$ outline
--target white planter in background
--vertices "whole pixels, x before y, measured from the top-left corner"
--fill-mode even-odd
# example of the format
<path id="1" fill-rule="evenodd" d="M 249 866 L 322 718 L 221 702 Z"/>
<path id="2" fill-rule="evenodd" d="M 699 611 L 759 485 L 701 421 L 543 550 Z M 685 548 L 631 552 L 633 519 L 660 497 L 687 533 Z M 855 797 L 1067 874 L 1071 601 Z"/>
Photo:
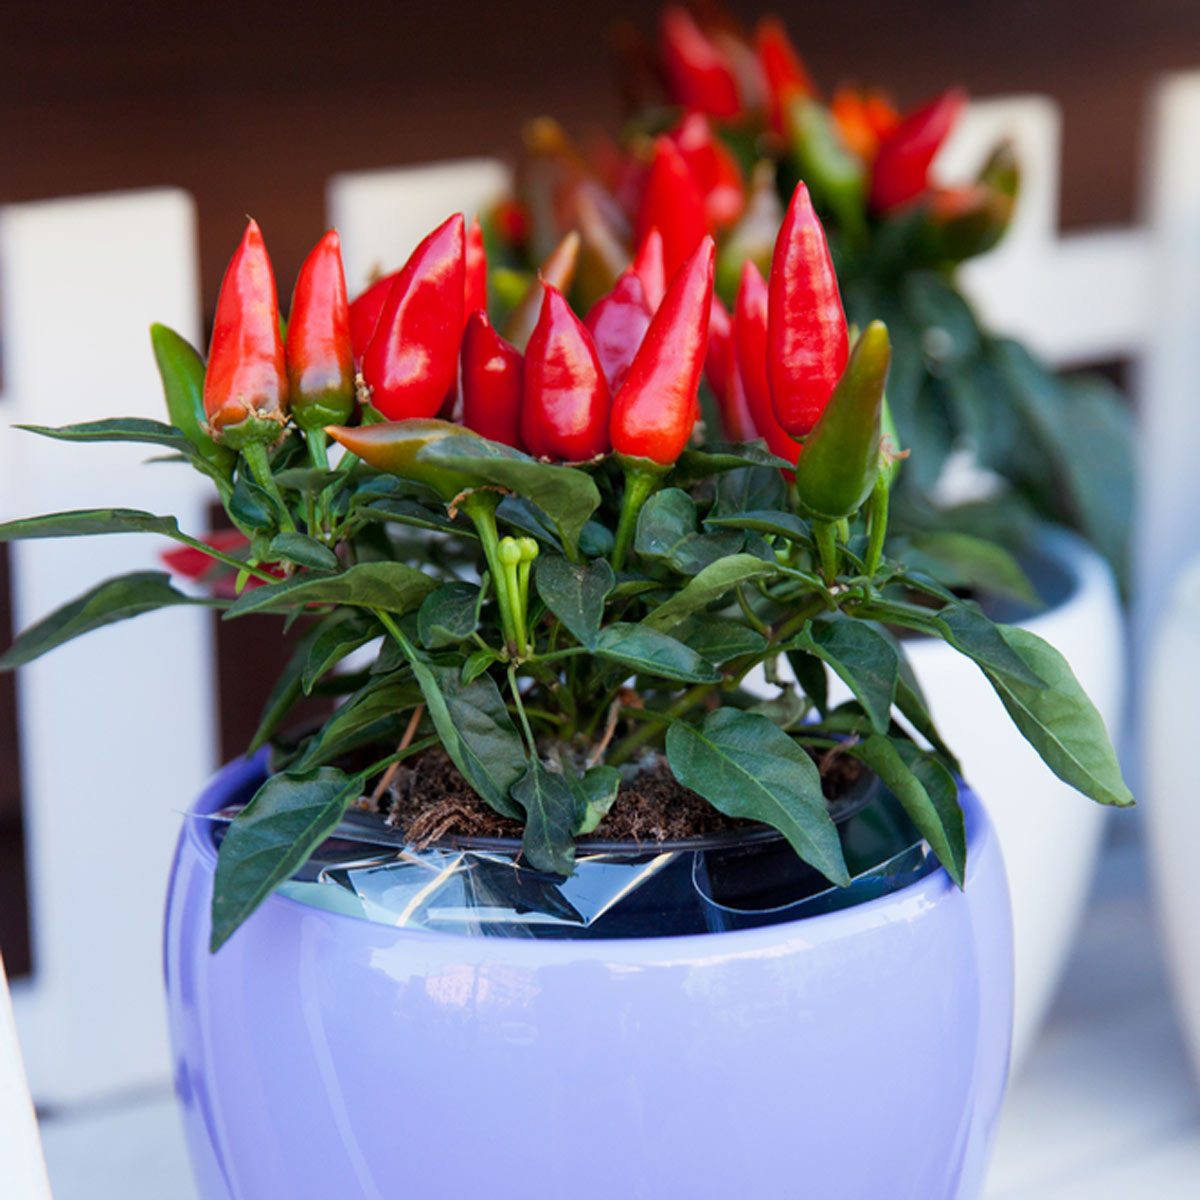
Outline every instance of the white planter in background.
<path id="1" fill-rule="evenodd" d="M 1016 1072 L 1029 1048 L 1052 999 L 1085 906 L 1104 825 L 1105 811 L 1053 776 L 1016 729 L 993 690 L 974 663 L 942 643 L 920 638 L 904 642 L 941 733 L 962 762 L 964 775 L 984 802 L 1001 841 L 1012 897 L 1015 962 L 1015 1015 L 1012 1066 Z M 1041 544 L 1051 576 L 1057 576 L 1058 603 L 1020 623 L 1052 644 L 1066 657 L 1114 735 L 1123 719 L 1125 667 L 1124 621 L 1112 574 L 1104 562 L 1083 540 L 1062 530 L 1046 534 Z M 760 673 L 747 681 L 754 691 L 765 687 Z M 1200 931 L 1197 935 L 1197 978 L 1200 982 Z"/>
<path id="2" fill-rule="evenodd" d="M 1145 817 L 1149 829 L 1151 869 L 1174 997 L 1196 1073 L 1200 1076 L 1200 932 L 1196 898 L 1197 852 L 1200 847 L 1200 804 L 1196 782 L 1196 743 L 1200 718 L 1200 561 L 1187 568 L 1170 597 L 1169 608 L 1151 644 L 1145 695 L 1140 767 L 1146 796 Z"/>

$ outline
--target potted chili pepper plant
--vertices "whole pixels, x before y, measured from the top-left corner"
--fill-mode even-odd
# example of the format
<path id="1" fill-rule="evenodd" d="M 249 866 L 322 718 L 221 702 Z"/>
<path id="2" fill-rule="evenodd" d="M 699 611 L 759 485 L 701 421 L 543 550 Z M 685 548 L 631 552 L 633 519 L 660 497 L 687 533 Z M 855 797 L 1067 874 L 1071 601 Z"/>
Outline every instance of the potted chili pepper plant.
<path id="1" fill-rule="evenodd" d="M 207 544 L 166 516 L 122 509 L 54 514 L 0 525 L 3 539 L 152 531 L 204 554 L 225 577 L 198 595 L 153 572 L 110 580 L 21 634 L 0 661 L 9 670 L 95 627 L 169 604 L 208 604 L 228 619 L 273 612 L 300 634 L 247 757 L 224 768 L 185 818 L 166 913 L 166 974 L 179 1092 L 203 1196 L 522 1194 L 535 1185 L 583 1195 L 780 1194 L 796 1184 L 819 1195 L 976 1195 L 1005 1079 L 1011 1011 L 1010 929 L 1004 873 L 993 828 L 936 727 L 894 627 L 941 639 L 976 665 L 1052 771 L 1104 805 L 1132 802 L 1100 719 L 1059 654 L 1031 632 L 1001 623 L 885 550 L 889 502 L 901 461 L 883 423 L 891 339 L 882 322 L 847 329 L 821 225 L 801 184 L 775 247 L 762 368 L 776 381 L 776 420 L 796 435 L 783 456 L 754 443 L 695 443 L 699 387 L 708 350 L 715 253 L 707 237 L 671 273 L 623 349 L 603 311 L 588 328 L 552 283 L 539 281 L 523 352 L 498 335 L 486 315 L 486 270 L 460 215 L 433 230 L 391 281 L 348 305 L 334 233 L 303 264 L 283 337 L 271 265 L 252 221 L 224 279 L 207 362 L 168 330 L 153 331 L 171 424 L 119 419 L 37 432 L 71 442 L 121 438 L 165 447 L 211 478 L 242 546 Z M 291 727 L 288 713 L 307 694 L 332 702 L 319 725 Z M 778 682 L 765 699 L 742 686 L 761 663 Z M 826 318 L 796 337 L 792 315 L 817 301 Z M 846 682 L 851 699 L 831 701 L 830 677 Z M 604 310 L 620 312 L 632 274 Z M 464 425 L 437 416 L 462 406 Z"/>
<path id="2" fill-rule="evenodd" d="M 667 6 L 653 44 L 626 28 L 624 87 L 630 118 L 620 145 L 597 133 L 579 147 L 548 118 L 530 123 L 517 194 L 493 211 L 486 225 L 496 257 L 515 273 L 500 282 L 518 291 L 523 270 L 573 244 L 572 296 L 585 308 L 635 261 L 646 279 L 660 255 L 669 274 L 705 235 L 717 239 L 716 282 L 704 403 L 708 425 L 734 441 L 761 438 L 777 455 L 795 457 L 790 431 L 776 420 L 773 401 L 781 382 L 762 368 L 762 346 L 771 338 L 776 372 L 809 369 L 778 351 L 814 333 L 839 305 L 813 305 L 795 314 L 795 328 L 767 327 L 771 261 L 788 198 L 802 179 L 827 226 L 846 314 L 861 326 L 878 317 L 888 324 L 894 354 L 887 395 L 899 442 L 913 454 L 891 494 L 890 533 L 895 551 L 960 593 L 976 595 L 994 615 L 1037 631 L 1077 666 L 1111 730 L 1120 718 L 1124 681 L 1123 616 L 1116 579 L 1125 579 L 1132 484 L 1130 415 L 1120 395 L 1099 376 L 1059 378 L 1019 344 L 984 327 L 959 285 L 960 268 L 1001 241 L 1019 196 L 1019 166 L 1009 145 L 999 145 L 972 180 L 944 187 L 930 169 L 963 112 L 966 93 L 954 87 L 908 113 L 900 113 L 882 90 L 844 85 L 824 100 L 780 21 L 766 17 L 749 33 L 717 10 Z M 1016 1056 L 1028 1047 L 1052 995 L 1083 908 L 1102 829 L 1101 813 L 1079 804 L 1020 743 L 994 733 L 995 698 L 944 643 L 926 640 L 911 646 L 911 658 L 972 778 L 991 795 L 1012 884 L 1018 964 Z M 1033 791 L 1044 823 L 1030 824 L 1023 805 L 1005 801 Z"/>

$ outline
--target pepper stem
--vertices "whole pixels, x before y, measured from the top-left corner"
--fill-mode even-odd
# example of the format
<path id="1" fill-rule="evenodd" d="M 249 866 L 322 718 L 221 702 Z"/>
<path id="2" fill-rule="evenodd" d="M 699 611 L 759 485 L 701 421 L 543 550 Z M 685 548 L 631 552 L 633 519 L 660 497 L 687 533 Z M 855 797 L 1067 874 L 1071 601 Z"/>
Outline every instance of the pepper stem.
<path id="1" fill-rule="evenodd" d="M 288 532 L 296 532 L 296 527 L 272 473 L 265 445 L 260 442 L 250 441 L 241 447 L 241 452 L 255 480 L 267 493 L 276 505 L 280 513 L 282 527 Z"/>
<path id="2" fill-rule="evenodd" d="M 500 548 L 500 540 L 494 513 L 501 497 L 496 492 L 476 491 L 466 496 L 457 507 L 471 520 L 479 536 L 493 584 L 500 613 L 502 634 L 511 654 L 519 654 L 524 649 L 516 619 L 515 598 L 510 589 L 507 571 Z"/>
<path id="3" fill-rule="evenodd" d="M 831 584 L 836 580 L 839 564 L 839 555 L 837 547 L 836 522 L 813 520 L 812 527 L 819 555 L 821 573 L 827 584 Z"/>
<path id="4" fill-rule="evenodd" d="M 646 502 L 660 487 L 668 469 L 647 460 L 629 460 L 624 463 L 625 484 L 620 515 L 611 561 L 614 570 L 621 570 L 634 539 L 639 516 Z"/>
<path id="5" fill-rule="evenodd" d="M 868 505 L 869 535 L 868 543 L 864 564 L 864 573 L 869 578 L 873 577 L 880 565 L 888 524 L 890 489 L 886 471 L 880 469 Z"/>

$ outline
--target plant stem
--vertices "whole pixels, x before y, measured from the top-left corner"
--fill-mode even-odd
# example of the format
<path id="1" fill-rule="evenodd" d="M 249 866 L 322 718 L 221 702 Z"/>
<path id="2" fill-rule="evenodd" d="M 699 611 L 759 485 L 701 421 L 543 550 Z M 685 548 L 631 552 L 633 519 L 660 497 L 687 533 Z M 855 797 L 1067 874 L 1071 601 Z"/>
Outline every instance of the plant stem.
<path id="1" fill-rule="evenodd" d="M 869 530 L 869 538 L 864 564 L 864 574 L 869 578 L 874 576 L 880 565 L 887 530 L 889 511 L 890 489 L 884 471 L 879 471 L 868 506 Z"/>
<path id="2" fill-rule="evenodd" d="M 647 500 L 660 487 L 666 472 L 632 463 L 625 464 L 625 483 L 619 520 L 611 561 L 614 570 L 621 570 L 634 539 L 638 518 Z"/>
<path id="3" fill-rule="evenodd" d="M 610 765 L 617 765 L 628 760 L 635 751 L 662 729 L 662 723 L 668 724 L 684 715 L 709 695 L 717 685 L 711 683 L 695 684 L 673 704 L 661 713 L 652 714 L 658 724 L 645 724 L 636 729 L 620 742 L 609 756 L 607 760 Z"/>
<path id="4" fill-rule="evenodd" d="M 538 756 L 537 746 L 521 699 L 515 666 L 509 665 L 507 672 L 508 681 L 518 715 L 531 755 L 535 760 Z"/>
<path id="5" fill-rule="evenodd" d="M 821 520 L 813 520 L 812 527 L 819 554 L 821 572 L 827 584 L 831 584 L 836 580 L 839 562 L 835 523 Z"/>
<path id="6" fill-rule="evenodd" d="M 296 527 L 271 471 L 270 465 L 265 446 L 257 442 L 251 442 L 243 447 L 241 452 L 256 482 L 263 488 L 278 507 L 283 527 L 287 532 L 296 532 Z"/>
<path id="7" fill-rule="evenodd" d="M 177 531 L 167 536 L 183 544 L 203 552 L 206 556 L 230 566 L 241 572 L 245 572 L 266 583 L 279 583 L 279 579 L 267 572 L 231 555 L 215 549 L 202 541 L 181 532 Z"/>
<path id="8" fill-rule="evenodd" d="M 495 510 L 499 502 L 499 497 L 495 492 L 475 491 L 459 503 L 459 509 L 472 521 L 479 536 L 495 590 L 497 603 L 500 612 L 502 632 L 511 654 L 520 653 L 523 649 L 518 638 L 518 630 L 515 620 L 514 599 L 509 590 L 505 567 L 501 560 L 499 552 L 499 535 L 495 519 Z"/>

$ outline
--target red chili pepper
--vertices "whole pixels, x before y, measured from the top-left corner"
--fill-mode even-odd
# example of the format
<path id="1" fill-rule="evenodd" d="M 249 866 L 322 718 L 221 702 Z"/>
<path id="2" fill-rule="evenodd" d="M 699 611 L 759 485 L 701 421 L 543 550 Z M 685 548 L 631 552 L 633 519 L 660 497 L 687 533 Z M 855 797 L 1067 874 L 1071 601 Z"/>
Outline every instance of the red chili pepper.
<path id="1" fill-rule="evenodd" d="M 736 77 L 726 57 L 708 35 L 700 28 L 687 10 L 678 6 L 668 6 L 663 10 L 660 25 L 662 63 L 671 99 L 686 109 L 696 110 L 720 118 L 733 118 L 739 114 L 741 107 Z"/>
<path id="2" fill-rule="evenodd" d="M 711 237 L 706 236 L 673 278 L 661 306 L 656 313 L 613 404 L 611 429 L 613 448 L 621 455 L 652 460 L 659 465 L 673 465 L 686 446 L 698 414 L 698 390 L 708 346 L 708 330 L 711 310 L 715 248 Z"/>
<path id="3" fill-rule="evenodd" d="M 733 321 L 733 337 L 736 361 L 748 408 L 758 436 L 763 438 L 771 452 L 794 463 L 798 460 L 801 446 L 780 423 L 771 400 L 768 366 L 768 318 L 769 296 L 767 284 L 757 266 L 751 259 L 744 263 L 738 290 Z"/>
<path id="4" fill-rule="evenodd" d="M 461 214 L 455 214 L 430 234 L 415 249 L 393 285 L 363 359 L 362 374 L 371 391 L 371 404 L 391 421 L 411 417 L 430 417 L 438 412 L 449 390 L 455 385 L 463 324 L 464 282 L 464 222 Z"/>
<path id="5" fill-rule="evenodd" d="M 534 456 L 572 461 L 586 461 L 609 451 L 609 427 L 610 393 L 598 354 L 589 331 L 572 310 L 560 291 L 551 285 L 543 284 L 544 296 L 539 318 L 527 345 L 521 423 L 522 438 Z"/>
<path id="6" fill-rule="evenodd" d="M 586 325 L 593 338 L 611 392 L 616 395 L 649 327 L 653 313 L 647 301 L 642 283 L 634 269 L 630 268 L 622 273 L 612 291 L 597 301 L 586 317 Z"/>
<path id="7" fill-rule="evenodd" d="M 874 211 L 884 213 L 912 202 L 926 190 L 930 165 L 961 114 L 967 99 L 965 91 L 954 87 L 906 117 L 882 140 L 874 161 L 869 202 Z"/>
<path id="8" fill-rule="evenodd" d="M 690 169 L 703 198 L 708 229 L 715 231 L 733 225 L 744 211 L 746 201 L 745 186 L 741 170 L 730 149 L 714 135 L 706 117 L 697 111 L 687 115 L 668 135 L 675 144 Z"/>
<path id="9" fill-rule="evenodd" d="M 463 400 L 463 424 L 486 438 L 518 448 L 523 448 L 520 430 L 524 367 L 522 355 L 493 329 L 485 311 L 477 309 L 468 317 L 462 345 L 461 362 L 461 377 Z"/>
<path id="10" fill-rule="evenodd" d="M 338 235 L 332 229 L 325 234 L 303 263 L 294 288 L 288 323 L 286 349 L 291 411 L 296 424 L 306 430 L 323 429 L 325 425 L 345 423 L 355 404 L 353 351 L 351 344 L 348 303 Z"/>
<path id="11" fill-rule="evenodd" d="M 464 295 L 464 324 L 477 309 L 486 312 L 488 299 L 487 284 L 487 276 L 488 266 L 482 228 L 477 215 L 467 228 L 464 249 L 465 288 Z"/>
<path id="12" fill-rule="evenodd" d="M 796 188 L 776 240 L 769 282 L 768 363 L 771 396 L 780 424 L 795 437 L 805 437 L 816 424 L 846 366 L 849 352 L 848 333 L 836 276 L 823 229 L 803 181 Z"/>
<path id="13" fill-rule="evenodd" d="M 363 358 L 378 325 L 379 318 L 388 299 L 391 289 L 401 272 L 396 271 L 374 282 L 350 304 L 350 335 L 355 362 L 361 364 Z"/>
<path id="14" fill-rule="evenodd" d="M 214 438 L 236 449 L 248 443 L 268 444 L 278 440 L 286 423 L 288 390 L 285 353 L 282 339 L 274 275 L 260 229 L 254 220 L 250 220 L 223 278 L 217 306 L 203 389 L 204 410 Z"/>
<path id="15" fill-rule="evenodd" d="M 661 304 L 666 290 L 666 282 L 662 236 L 656 226 L 650 226 L 642 236 L 636 252 L 632 266 L 642 283 L 646 300 L 652 311 L 656 311 Z"/>
<path id="16" fill-rule="evenodd" d="M 709 230 L 704 200 L 698 184 L 677 146 L 667 136 L 655 139 L 652 163 L 646 178 L 636 225 L 636 233 L 639 241 L 645 238 L 652 228 L 657 228 L 662 236 L 665 277 L 668 281 L 692 253 Z"/>
<path id="17" fill-rule="evenodd" d="M 714 295 L 710 315 L 708 348 L 705 364 L 705 377 L 718 402 L 723 432 L 726 439 L 733 442 L 753 441 L 758 435 L 736 358 L 731 316 L 718 297 Z"/>
<path id="18" fill-rule="evenodd" d="M 768 115 L 771 126 L 777 133 L 783 134 L 786 130 L 788 109 L 797 97 L 808 97 L 816 94 L 816 89 L 810 76 L 783 25 L 776 17 L 765 17 L 758 23 L 755 36 L 759 62 L 766 84 Z"/>

